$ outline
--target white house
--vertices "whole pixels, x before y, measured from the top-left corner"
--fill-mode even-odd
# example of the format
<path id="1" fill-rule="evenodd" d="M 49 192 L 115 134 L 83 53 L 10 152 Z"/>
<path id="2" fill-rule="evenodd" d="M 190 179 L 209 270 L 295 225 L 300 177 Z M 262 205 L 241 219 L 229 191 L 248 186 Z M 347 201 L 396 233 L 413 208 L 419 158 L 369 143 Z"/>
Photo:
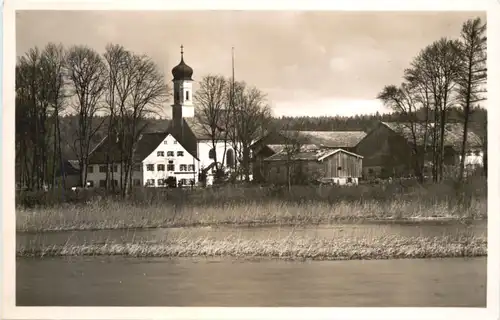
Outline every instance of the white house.
<path id="1" fill-rule="evenodd" d="M 169 132 L 154 132 L 142 134 L 138 142 L 134 156 L 134 164 L 132 174 L 132 186 L 139 186 L 163 187 L 167 186 L 167 179 L 175 178 L 175 183 L 187 186 L 194 184 L 198 181 L 198 176 L 199 160 L 178 140 Z M 122 187 L 121 166 L 119 163 L 119 153 L 117 151 L 116 144 L 105 138 L 96 148 L 92 153 L 89 159 L 87 182 L 88 187 L 106 187 L 106 173 L 109 167 L 108 179 L 118 187 Z M 117 163 L 119 164 L 110 164 L 108 168 L 105 163 Z"/>
<path id="2" fill-rule="evenodd" d="M 232 168 L 237 160 L 236 154 L 229 141 L 218 140 L 214 149 L 211 138 L 195 118 L 195 105 L 193 101 L 193 69 L 184 63 L 182 47 L 181 48 L 181 62 L 172 69 L 174 102 L 171 106 L 171 118 L 165 131 L 144 133 L 138 143 L 134 158 L 136 166 L 132 176 L 134 186 L 142 185 L 159 187 L 165 185 L 165 180 L 169 177 L 175 177 L 177 181 L 187 185 L 191 185 L 192 179 L 196 184 L 199 179 L 199 174 L 203 171 L 207 173 L 207 184 L 213 184 L 214 168 L 214 152 L 217 156 L 217 161 L 225 168 Z M 113 155 L 111 162 L 108 154 L 115 154 L 118 149 L 116 143 L 105 138 L 92 152 L 89 159 L 88 186 L 105 186 L 106 180 L 106 163 L 118 162 L 118 155 Z M 116 186 L 120 186 L 120 166 L 115 164 L 111 179 Z"/>

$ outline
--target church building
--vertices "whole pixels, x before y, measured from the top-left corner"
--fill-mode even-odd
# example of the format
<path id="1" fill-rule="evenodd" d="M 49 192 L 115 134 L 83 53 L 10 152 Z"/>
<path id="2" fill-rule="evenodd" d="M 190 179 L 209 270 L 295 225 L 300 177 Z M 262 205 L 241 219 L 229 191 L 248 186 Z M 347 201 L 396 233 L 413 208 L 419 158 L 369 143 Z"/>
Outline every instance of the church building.
<path id="1" fill-rule="evenodd" d="M 166 130 L 158 132 L 146 132 L 141 135 L 134 154 L 134 169 L 132 175 L 132 186 L 165 187 L 169 181 L 175 180 L 177 185 L 189 186 L 198 183 L 202 172 L 206 177 L 206 185 L 213 184 L 215 169 L 214 157 L 217 153 L 217 160 L 224 169 L 229 170 L 234 167 L 236 160 L 236 155 L 229 141 L 218 140 L 214 151 L 211 139 L 207 132 L 195 117 L 196 107 L 194 99 L 193 80 L 193 69 L 185 63 L 183 49 L 181 45 L 181 62 L 172 69 L 173 80 L 173 94 L 174 100 L 171 106 L 171 118 L 166 126 Z M 89 157 L 87 187 L 106 187 L 106 176 L 116 187 L 121 188 L 121 170 L 117 143 L 106 136 L 91 153 Z"/>

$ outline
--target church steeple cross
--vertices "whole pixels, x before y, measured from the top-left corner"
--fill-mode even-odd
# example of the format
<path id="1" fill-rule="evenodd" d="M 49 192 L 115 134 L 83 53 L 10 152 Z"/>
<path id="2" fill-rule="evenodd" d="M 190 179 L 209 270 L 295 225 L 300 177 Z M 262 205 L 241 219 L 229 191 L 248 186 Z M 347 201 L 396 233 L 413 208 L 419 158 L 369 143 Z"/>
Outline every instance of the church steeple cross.
<path id="1" fill-rule="evenodd" d="M 183 57 L 183 45 L 181 45 L 180 49 L 181 47 L 181 60 Z"/>

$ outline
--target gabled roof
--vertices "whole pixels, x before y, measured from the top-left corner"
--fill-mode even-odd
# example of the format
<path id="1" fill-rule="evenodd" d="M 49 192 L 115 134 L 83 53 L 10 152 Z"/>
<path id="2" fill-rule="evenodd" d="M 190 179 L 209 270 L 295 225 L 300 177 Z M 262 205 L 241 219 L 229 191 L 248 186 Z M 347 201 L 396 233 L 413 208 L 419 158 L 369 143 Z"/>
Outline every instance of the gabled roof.
<path id="1" fill-rule="evenodd" d="M 321 161 L 339 152 L 345 153 L 352 156 L 359 158 L 364 158 L 357 154 L 341 149 L 320 148 L 315 145 L 306 145 L 301 147 L 299 152 L 293 153 L 288 154 L 286 149 L 279 152 L 263 160 L 266 161 L 284 161 L 288 160 L 295 161 Z"/>
<path id="2" fill-rule="evenodd" d="M 413 134 L 415 134 L 417 144 L 422 145 L 424 139 L 426 127 L 424 123 L 416 123 L 390 122 L 381 122 L 382 125 L 402 136 L 410 143 L 414 143 L 414 139 Z M 447 123 L 445 126 L 445 131 L 444 142 L 445 146 L 449 146 L 459 150 L 461 147 L 463 136 L 463 124 L 457 123 Z M 476 148 L 481 146 L 482 144 L 481 140 L 477 134 L 469 130 L 467 137 L 467 142 L 468 148 Z M 429 144 L 432 144 L 432 133 L 435 127 L 433 123 L 429 123 L 427 127 L 427 140 Z"/>
<path id="3" fill-rule="evenodd" d="M 332 148 L 354 148 L 366 135 L 366 133 L 362 131 L 291 131 L 281 130 L 283 131 L 271 132 L 255 142 L 252 146 L 253 149 L 264 142 L 267 145 L 278 145 L 285 144 L 289 141 L 296 141 L 302 144 L 313 144 L 319 147 Z"/>
<path id="4" fill-rule="evenodd" d="M 145 132 L 143 133 L 137 142 L 136 149 L 134 153 L 133 161 L 136 163 L 140 163 L 156 149 L 168 135 L 172 135 L 186 151 L 196 158 L 197 158 L 197 140 L 185 121 L 182 128 L 175 128 L 170 122 L 170 127 L 167 131 Z M 119 162 L 121 154 L 119 149 L 119 145 L 117 141 L 113 141 L 106 136 L 101 142 L 91 153 L 89 157 L 89 164 L 102 164 L 107 162 L 106 158 L 109 154 L 109 160 L 113 162 Z"/>

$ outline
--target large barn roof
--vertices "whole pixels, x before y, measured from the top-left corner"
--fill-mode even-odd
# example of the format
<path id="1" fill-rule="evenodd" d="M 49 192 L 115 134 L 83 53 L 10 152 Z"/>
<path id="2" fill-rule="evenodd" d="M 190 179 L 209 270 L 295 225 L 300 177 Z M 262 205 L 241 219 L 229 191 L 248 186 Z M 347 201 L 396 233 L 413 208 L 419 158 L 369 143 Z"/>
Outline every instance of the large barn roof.
<path id="1" fill-rule="evenodd" d="M 382 125 L 399 134 L 412 143 L 416 140 L 419 145 L 423 144 L 426 126 L 422 123 L 413 123 L 415 124 L 399 122 L 381 122 Z M 444 146 L 449 146 L 459 150 L 461 147 L 463 136 L 463 125 L 459 123 L 447 123 L 445 125 Z M 482 142 L 478 135 L 471 131 L 468 131 L 467 140 L 468 148 L 477 148 L 482 146 Z M 427 140 L 429 144 L 432 143 L 432 134 L 434 127 L 434 123 L 429 123 L 427 127 L 428 129 Z M 416 139 L 414 139 L 414 133 Z"/>

